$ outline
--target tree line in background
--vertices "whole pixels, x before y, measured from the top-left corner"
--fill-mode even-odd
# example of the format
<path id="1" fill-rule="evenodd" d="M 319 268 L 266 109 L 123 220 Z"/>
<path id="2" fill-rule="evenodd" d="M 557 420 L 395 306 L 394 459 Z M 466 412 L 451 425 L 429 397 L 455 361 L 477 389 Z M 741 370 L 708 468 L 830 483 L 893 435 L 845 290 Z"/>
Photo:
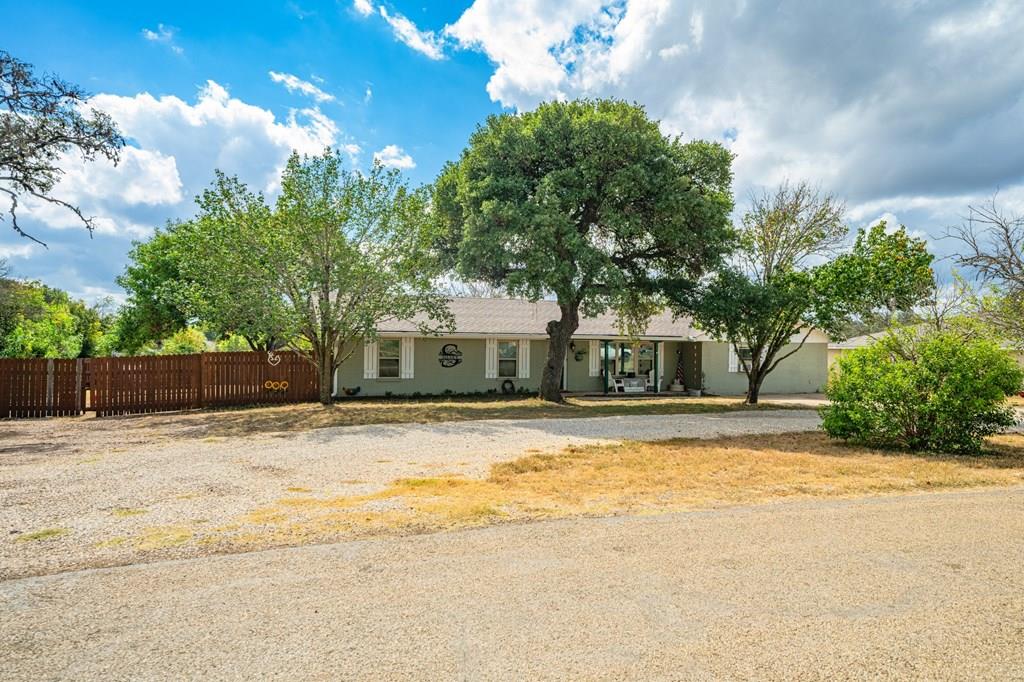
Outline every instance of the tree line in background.
<path id="1" fill-rule="evenodd" d="M 218 172 L 191 219 L 173 222 L 133 248 L 127 268 L 118 280 L 129 298 L 116 315 L 39 284 L 2 279 L 2 354 L 70 356 L 104 353 L 201 351 L 215 340 L 222 348 L 268 350 L 287 346 L 305 354 L 319 368 L 322 402 L 329 402 L 333 373 L 388 318 L 417 319 L 424 333 L 443 332 L 452 324 L 438 282 L 447 277 L 530 299 L 555 298 L 561 314 L 547 325 L 549 343 L 540 392 L 546 400 L 561 401 L 559 383 L 567 345 L 583 316 L 615 312 L 626 336 L 641 333 L 653 313 L 666 307 L 733 346 L 748 377 L 747 402 L 756 403 L 765 378 L 803 345 L 813 328 L 836 338 L 926 319 L 945 294 L 935 283 L 925 242 L 882 222 L 850 238 L 841 201 L 805 182 L 784 184 L 751 199 L 738 225 L 732 225 L 732 154 L 718 143 L 665 136 L 640 106 L 611 99 L 544 103 L 533 111 L 492 116 L 474 132 L 460 158 L 446 165 L 431 187 L 410 188 L 396 170 L 347 171 L 338 152 L 288 159 L 275 201 Z M 0 190 L 10 198 L 10 221 L 17 232 L 18 197 L 29 196 L 64 206 L 92 225 L 77 209 L 50 195 L 61 175 L 57 159 L 75 149 L 88 160 L 102 155 L 116 162 L 123 140 L 110 118 L 94 110 L 85 115 L 86 94 L 54 77 L 35 77 L 28 65 L 0 52 Z M 952 233 L 966 247 L 959 260 L 990 287 L 982 296 L 964 295 L 958 311 L 1023 344 L 1024 278 L 1022 219 L 1000 213 L 994 204 L 972 209 L 969 218 Z"/>

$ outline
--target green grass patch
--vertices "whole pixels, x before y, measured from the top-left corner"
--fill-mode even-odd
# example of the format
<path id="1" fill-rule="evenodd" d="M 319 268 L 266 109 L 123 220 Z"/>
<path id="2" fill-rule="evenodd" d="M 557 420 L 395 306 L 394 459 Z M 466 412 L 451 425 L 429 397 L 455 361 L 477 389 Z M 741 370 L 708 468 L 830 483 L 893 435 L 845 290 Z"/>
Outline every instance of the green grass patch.
<path id="1" fill-rule="evenodd" d="M 116 508 L 111 513 L 113 516 L 121 518 L 142 515 L 147 513 L 147 509 L 135 508 Z"/>
<path id="2" fill-rule="evenodd" d="M 18 537 L 16 541 L 37 541 L 55 538 L 63 535 L 69 532 L 64 528 L 47 528 L 23 534 Z"/>

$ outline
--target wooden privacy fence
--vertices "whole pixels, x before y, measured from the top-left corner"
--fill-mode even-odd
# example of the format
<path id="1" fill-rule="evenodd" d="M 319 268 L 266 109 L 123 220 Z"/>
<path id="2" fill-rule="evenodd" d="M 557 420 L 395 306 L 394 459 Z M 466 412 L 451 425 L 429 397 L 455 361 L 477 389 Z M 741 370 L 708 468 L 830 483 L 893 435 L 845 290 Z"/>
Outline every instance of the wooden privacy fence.
<path id="1" fill-rule="evenodd" d="M 71 359 L 0 359 L 0 418 L 17 417 L 70 416 L 80 414 L 84 408 L 83 373 L 83 361 Z"/>
<path id="2" fill-rule="evenodd" d="M 253 405 L 312 401 L 318 398 L 317 374 L 314 367 L 302 356 L 293 352 L 231 352 L 173 356 L 151 356 L 65 360 L 29 359 L 0 359 L 0 417 L 31 417 L 76 415 L 94 409 L 98 416 L 184 410 L 212 406 Z"/>

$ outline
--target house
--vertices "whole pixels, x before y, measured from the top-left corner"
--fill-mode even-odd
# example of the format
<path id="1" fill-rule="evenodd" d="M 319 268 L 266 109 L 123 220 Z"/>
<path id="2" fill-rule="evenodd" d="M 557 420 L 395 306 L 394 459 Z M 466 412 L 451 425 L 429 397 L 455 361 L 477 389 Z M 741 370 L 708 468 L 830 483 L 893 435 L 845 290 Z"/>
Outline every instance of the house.
<path id="1" fill-rule="evenodd" d="M 828 367 L 830 372 L 840 356 L 854 349 L 868 346 L 886 334 L 886 331 L 882 331 L 850 338 L 842 342 L 830 343 L 828 346 Z M 1024 368 L 1024 350 L 1019 349 L 1008 343 L 1004 343 L 1003 348 L 1014 357 L 1019 364 Z"/>
<path id="2" fill-rule="evenodd" d="M 454 331 L 440 336 L 422 335 L 412 321 L 391 321 L 380 325 L 378 339 L 359 348 L 337 370 L 335 394 L 344 395 L 344 389 L 359 389 L 359 396 L 492 392 L 539 389 L 547 348 L 546 323 L 560 316 L 556 302 L 489 298 L 454 298 L 448 304 L 455 321 Z M 563 391 L 578 393 L 628 392 L 666 392 L 679 371 L 687 388 L 700 388 L 718 395 L 743 395 L 748 383 L 732 345 L 708 338 L 686 318 L 675 319 L 667 312 L 654 317 L 641 337 L 632 340 L 621 334 L 612 314 L 582 319 L 568 350 L 562 378 Z M 807 343 L 766 378 L 762 391 L 772 393 L 802 393 L 822 391 L 827 379 L 827 336 L 813 331 Z"/>

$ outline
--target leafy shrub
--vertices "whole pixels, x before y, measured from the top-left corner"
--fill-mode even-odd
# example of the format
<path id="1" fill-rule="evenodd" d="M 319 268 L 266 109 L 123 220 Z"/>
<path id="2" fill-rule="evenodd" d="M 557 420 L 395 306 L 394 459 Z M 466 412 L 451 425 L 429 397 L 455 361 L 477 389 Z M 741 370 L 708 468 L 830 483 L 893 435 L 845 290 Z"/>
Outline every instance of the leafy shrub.
<path id="1" fill-rule="evenodd" d="M 216 346 L 216 350 L 220 352 L 252 351 L 253 349 L 245 339 L 241 336 L 233 334 L 225 338 L 217 341 Z"/>
<path id="2" fill-rule="evenodd" d="M 164 340 L 161 346 L 155 350 L 155 354 L 162 355 L 171 355 L 194 354 L 203 352 L 206 348 L 206 337 L 200 330 L 191 327 L 180 330 L 169 338 Z"/>
<path id="3" fill-rule="evenodd" d="M 1016 423 L 1014 412 L 1004 399 L 1020 390 L 1024 375 L 1017 363 L 990 338 L 961 330 L 923 332 L 912 329 L 894 330 L 870 346 L 849 352 L 838 359 L 838 372 L 831 377 L 827 390 L 831 404 L 821 409 L 824 430 L 832 437 L 872 446 L 957 453 L 980 451 L 984 438 Z"/>

